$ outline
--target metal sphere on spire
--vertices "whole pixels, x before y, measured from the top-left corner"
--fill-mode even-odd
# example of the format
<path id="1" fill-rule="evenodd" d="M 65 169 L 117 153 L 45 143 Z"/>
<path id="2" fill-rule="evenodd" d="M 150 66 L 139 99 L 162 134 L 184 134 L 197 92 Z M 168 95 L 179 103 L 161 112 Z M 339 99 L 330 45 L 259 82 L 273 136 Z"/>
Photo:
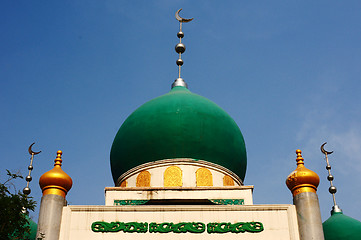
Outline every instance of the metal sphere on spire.
<path id="1" fill-rule="evenodd" d="M 175 47 L 175 49 L 177 53 L 181 53 L 181 54 L 185 52 L 186 48 L 184 44 L 182 43 L 178 43 Z"/>
<path id="2" fill-rule="evenodd" d="M 184 63 L 182 59 L 178 59 L 176 62 L 176 63 L 178 66 L 182 66 L 183 64 Z"/>
<path id="3" fill-rule="evenodd" d="M 31 189 L 29 187 L 25 187 L 23 190 L 23 192 L 25 195 L 29 195 L 31 193 Z"/>
<path id="4" fill-rule="evenodd" d="M 180 31 L 180 32 L 177 33 L 177 37 L 179 38 L 183 38 L 184 37 L 184 33 Z"/>

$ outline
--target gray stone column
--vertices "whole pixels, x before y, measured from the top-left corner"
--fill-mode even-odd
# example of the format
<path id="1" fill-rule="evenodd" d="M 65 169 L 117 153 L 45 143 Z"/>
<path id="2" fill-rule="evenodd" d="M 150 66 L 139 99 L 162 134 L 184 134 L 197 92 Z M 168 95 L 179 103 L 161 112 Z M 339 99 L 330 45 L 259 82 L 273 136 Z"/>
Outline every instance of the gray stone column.
<path id="1" fill-rule="evenodd" d="M 41 204 L 40 208 L 37 233 L 37 239 L 52 240 L 59 240 L 61 220 L 63 208 L 66 204 L 66 200 L 61 196 L 53 194 L 49 194 L 43 196 L 41 200 Z"/>
<path id="2" fill-rule="evenodd" d="M 319 203 L 317 194 L 312 192 L 302 192 L 293 197 L 293 202 L 296 207 L 300 236 L 300 240 L 323 240 L 324 238 Z"/>

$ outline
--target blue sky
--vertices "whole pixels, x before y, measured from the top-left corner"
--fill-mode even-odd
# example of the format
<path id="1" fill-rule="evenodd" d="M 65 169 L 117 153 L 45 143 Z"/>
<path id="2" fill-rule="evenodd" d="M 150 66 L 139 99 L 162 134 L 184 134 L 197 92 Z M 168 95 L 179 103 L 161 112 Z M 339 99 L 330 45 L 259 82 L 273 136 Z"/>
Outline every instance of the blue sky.
<path id="1" fill-rule="evenodd" d="M 359 1 L 176 1 L 115 1 L 4 1 L 0 2 L 0 81 L 1 136 L 0 143 L 1 180 L 6 170 L 19 171 L 26 177 L 30 156 L 27 152 L 28 146 L 35 141 L 34 150 L 43 150 L 34 160 L 32 195 L 39 203 L 41 195 L 37 180 L 43 173 L 51 169 L 58 149 L 63 150 L 63 169 L 73 178 L 74 184 L 67 197 L 69 203 L 79 205 L 89 204 L 94 205 L 104 204 L 104 187 L 113 185 L 110 169 L 109 157 L 111 145 L 117 131 L 127 116 L 146 101 L 168 92 L 171 84 L 177 76 L 175 45 L 178 41 L 176 35 L 179 26 L 174 17 L 175 10 L 182 8 L 181 16 L 187 18 L 194 17 L 193 21 L 184 25 L 186 51 L 183 55 L 184 64 L 182 74 L 191 91 L 211 99 L 228 112 L 238 124 L 245 138 L 248 155 L 248 168 L 244 184 L 255 186 L 254 199 L 255 204 L 292 204 L 292 196 L 285 184 L 285 179 L 296 167 L 296 149 L 302 149 L 306 166 L 319 174 L 321 181 L 318 191 L 323 221 L 327 219 L 332 206 L 332 199 L 328 191 L 324 158 L 319 149 L 321 144 L 327 140 L 326 149 L 335 152 L 329 156 L 337 190 L 336 199 L 346 215 L 361 220 L 360 197 L 361 167 L 359 154 L 361 150 L 361 69 L 361 18 Z M 20 190 L 26 185 L 25 181 L 17 181 L 15 185 Z M 37 220 L 38 210 L 30 215 Z"/>

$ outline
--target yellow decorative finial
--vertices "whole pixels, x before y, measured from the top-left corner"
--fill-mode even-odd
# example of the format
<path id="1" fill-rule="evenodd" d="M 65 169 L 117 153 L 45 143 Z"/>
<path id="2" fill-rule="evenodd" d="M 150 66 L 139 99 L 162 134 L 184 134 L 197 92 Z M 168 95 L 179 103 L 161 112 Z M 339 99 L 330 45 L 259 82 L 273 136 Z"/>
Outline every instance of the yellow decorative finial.
<path id="1" fill-rule="evenodd" d="M 297 165 L 301 164 L 304 165 L 304 159 L 301 154 L 303 152 L 299 149 L 296 150 L 297 158 L 296 159 Z"/>
<path id="2" fill-rule="evenodd" d="M 301 154 L 303 152 L 297 148 L 296 152 L 297 156 L 296 162 L 297 160 L 297 168 L 287 177 L 286 184 L 287 186 L 291 191 L 294 197 L 295 196 L 300 193 L 305 192 L 312 192 L 316 193 L 318 185 L 319 185 L 319 176 L 314 172 L 308 169 L 304 166 L 304 160 Z"/>
<path id="3" fill-rule="evenodd" d="M 61 169 L 62 163 L 61 154 L 62 156 L 62 151 L 58 150 L 60 151 L 57 151 L 57 156 L 55 160 L 54 161 L 54 168 L 51 170 L 45 173 L 41 176 L 39 180 L 39 184 L 42 190 L 43 194 L 43 195 L 52 194 L 59 195 L 65 198 L 67 192 L 71 189 L 72 185 L 72 179 Z"/>
<path id="4" fill-rule="evenodd" d="M 62 165 L 62 161 L 61 157 L 62 155 L 62 151 L 60 150 L 57 151 L 57 156 L 55 160 L 53 161 L 55 162 L 54 165 L 55 167 L 57 165 L 61 167 Z"/>

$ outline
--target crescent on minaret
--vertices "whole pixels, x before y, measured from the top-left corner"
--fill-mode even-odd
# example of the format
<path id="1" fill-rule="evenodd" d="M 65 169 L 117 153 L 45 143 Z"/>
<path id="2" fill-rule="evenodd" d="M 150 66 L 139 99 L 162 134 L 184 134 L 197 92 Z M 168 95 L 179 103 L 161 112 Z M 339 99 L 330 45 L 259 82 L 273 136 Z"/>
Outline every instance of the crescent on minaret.
<path id="1" fill-rule="evenodd" d="M 322 144 L 320 150 L 321 148 L 321 152 L 326 155 L 327 154 L 332 154 L 333 152 L 334 151 L 329 152 L 324 149 L 324 146 L 328 143 L 326 142 Z"/>
<path id="2" fill-rule="evenodd" d="M 35 152 L 32 150 L 32 146 L 36 143 L 34 142 L 29 146 L 28 150 L 30 155 L 36 155 L 40 153 L 42 151 Z"/>
<path id="3" fill-rule="evenodd" d="M 182 9 L 182 8 L 178 10 L 177 10 L 175 14 L 176 19 L 180 22 L 189 22 L 193 20 L 193 18 L 188 19 L 180 17 L 179 14 L 179 13 Z"/>

